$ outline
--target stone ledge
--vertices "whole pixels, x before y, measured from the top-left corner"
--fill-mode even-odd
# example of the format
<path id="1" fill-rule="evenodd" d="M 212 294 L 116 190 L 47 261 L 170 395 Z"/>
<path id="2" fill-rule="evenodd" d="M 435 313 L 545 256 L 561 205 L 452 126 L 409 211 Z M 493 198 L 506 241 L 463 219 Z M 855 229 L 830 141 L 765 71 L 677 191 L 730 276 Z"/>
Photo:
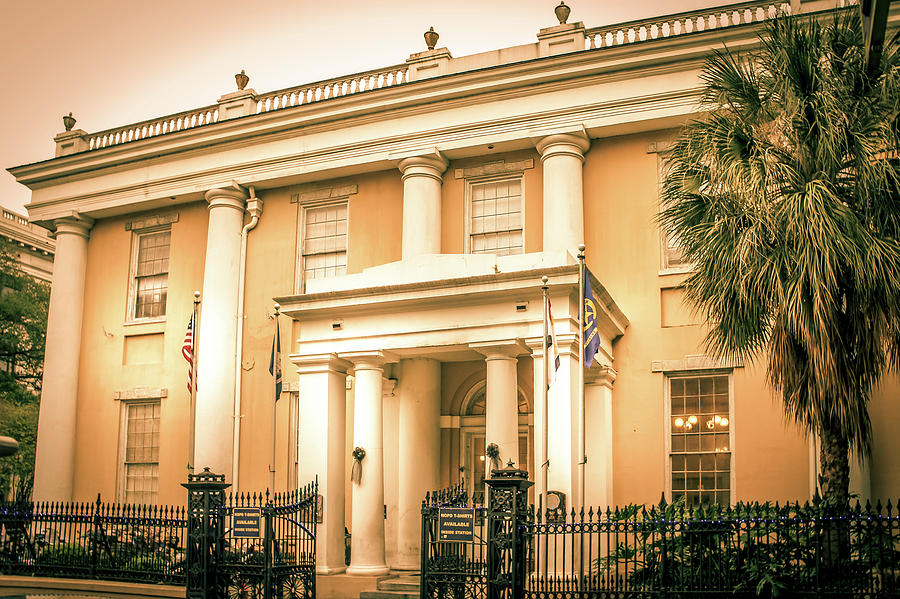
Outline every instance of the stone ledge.
<path id="1" fill-rule="evenodd" d="M 13 591 L 23 594 L 34 594 L 38 592 L 56 592 L 68 594 L 76 594 L 99 595 L 120 599 L 155 597 L 168 599 L 173 598 L 183 598 L 185 594 L 185 587 L 172 585 L 86 579 L 55 578 L 23 576 L 0 576 L 0 590 L 4 594 Z"/>

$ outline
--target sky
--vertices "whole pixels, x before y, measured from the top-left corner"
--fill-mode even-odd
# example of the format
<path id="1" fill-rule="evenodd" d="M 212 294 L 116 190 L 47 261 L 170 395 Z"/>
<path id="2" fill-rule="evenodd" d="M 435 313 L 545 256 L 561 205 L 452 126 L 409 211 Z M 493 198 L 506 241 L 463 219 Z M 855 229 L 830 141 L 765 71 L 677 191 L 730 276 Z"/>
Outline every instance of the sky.
<path id="1" fill-rule="evenodd" d="M 0 206 L 23 214 L 30 195 L 5 169 L 54 157 L 54 136 L 64 130 L 61 117 L 71 111 L 79 128 L 92 132 L 216 103 L 217 98 L 236 89 L 233 75 L 243 68 L 250 77 L 249 86 L 259 93 L 401 63 L 411 54 L 427 49 L 422 36 L 432 25 L 440 36 L 438 47 L 447 47 L 454 57 L 534 42 L 539 29 L 557 24 L 553 11 L 559 0 L 458 0 L 451 2 L 395 0 L 268 0 L 261 2 L 222 0 L 0 0 Z M 572 11 L 568 22 L 583 21 L 588 28 L 728 3 L 717 0 L 566 0 Z"/>

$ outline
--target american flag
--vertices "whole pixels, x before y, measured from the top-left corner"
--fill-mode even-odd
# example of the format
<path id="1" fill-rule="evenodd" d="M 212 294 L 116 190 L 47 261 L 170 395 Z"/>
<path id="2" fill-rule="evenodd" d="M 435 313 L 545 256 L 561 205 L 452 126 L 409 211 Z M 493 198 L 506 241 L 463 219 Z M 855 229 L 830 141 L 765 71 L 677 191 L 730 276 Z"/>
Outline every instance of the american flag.
<path id="1" fill-rule="evenodd" d="M 188 363 L 188 375 L 187 388 L 189 392 L 192 392 L 193 370 L 194 338 L 194 330 L 196 313 L 192 312 L 187 329 L 182 348 L 182 354 Z"/>

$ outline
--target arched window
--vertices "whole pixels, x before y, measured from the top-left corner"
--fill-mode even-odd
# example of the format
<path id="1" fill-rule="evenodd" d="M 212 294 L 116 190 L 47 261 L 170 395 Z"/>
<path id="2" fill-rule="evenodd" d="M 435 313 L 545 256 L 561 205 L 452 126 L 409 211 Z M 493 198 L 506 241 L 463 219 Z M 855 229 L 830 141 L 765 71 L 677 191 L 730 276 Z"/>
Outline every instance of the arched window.
<path id="1" fill-rule="evenodd" d="M 484 383 L 481 383 L 472 393 L 469 399 L 463 414 L 467 416 L 481 415 L 485 415 L 486 395 L 486 388 Z M 517 391 L 518 403 L 518 414 L 527 414 L 532 412 L 528 400 L 522 394 Z"/>

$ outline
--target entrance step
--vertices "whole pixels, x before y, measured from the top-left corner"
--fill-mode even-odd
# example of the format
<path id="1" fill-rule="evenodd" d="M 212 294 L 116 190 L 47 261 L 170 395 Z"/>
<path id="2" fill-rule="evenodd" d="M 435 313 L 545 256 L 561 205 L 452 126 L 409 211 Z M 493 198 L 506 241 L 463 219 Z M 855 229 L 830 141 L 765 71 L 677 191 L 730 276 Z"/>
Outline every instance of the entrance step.
<path id="1" fill-rule="evenodd" d="M 377 590 L 373 591 L 364 591 L 360 593 L 360 599 L 414 599 L 419 596 L 420 578 L 418 575 L 403 575 L 379 580 L 377 584 Z"/>

